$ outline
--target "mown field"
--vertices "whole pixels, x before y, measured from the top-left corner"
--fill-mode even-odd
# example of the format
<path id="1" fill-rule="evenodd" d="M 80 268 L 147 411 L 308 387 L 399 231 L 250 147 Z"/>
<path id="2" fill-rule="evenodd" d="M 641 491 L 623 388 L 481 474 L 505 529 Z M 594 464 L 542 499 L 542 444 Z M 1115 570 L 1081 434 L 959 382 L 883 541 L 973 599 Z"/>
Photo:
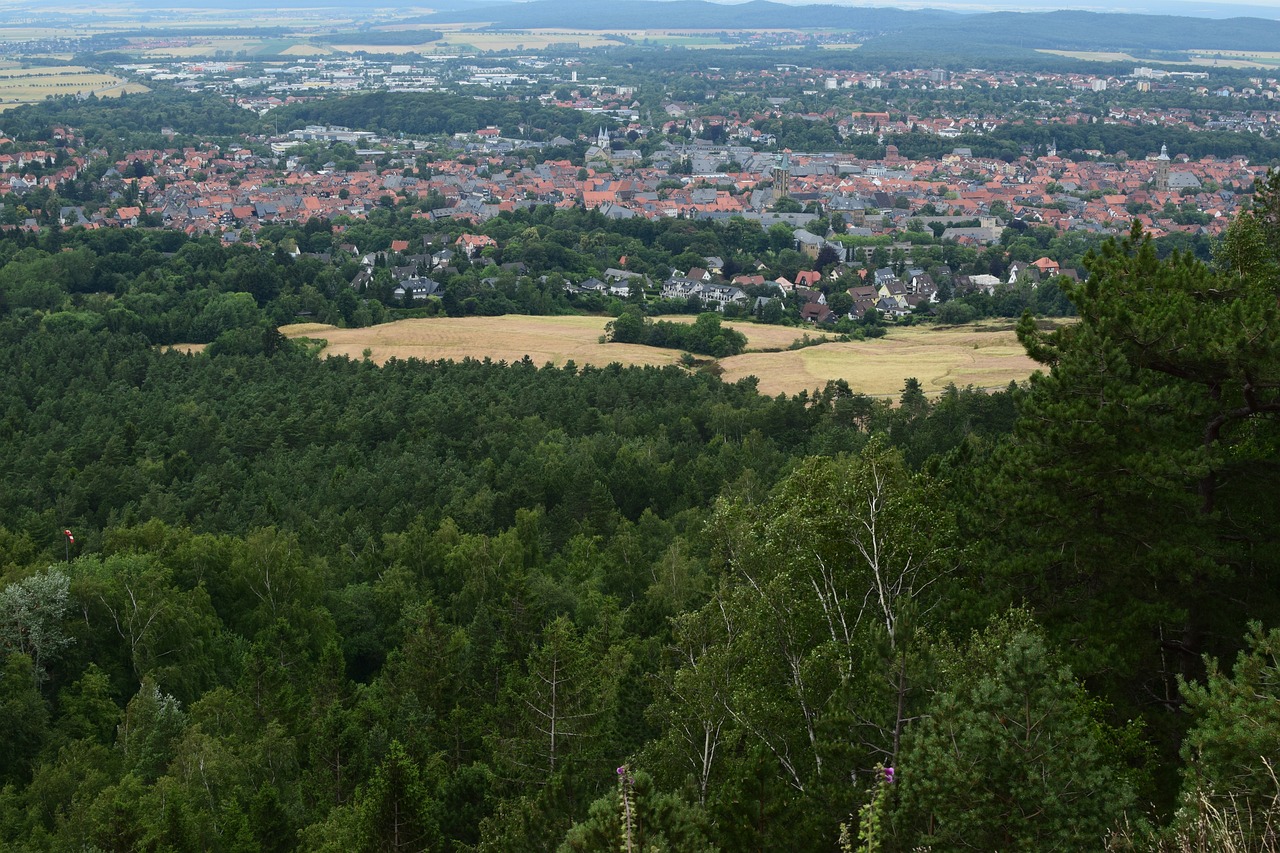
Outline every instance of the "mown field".
<path id="1" fill-rule="evenodd" d="M 948 384 L 996 389 L 1027 378 L 1038 366 L 1026 356 L 1009 327 L 971 326 L 946 328 L 918 327 L 894 329 L 884 338 L 859 342 L 829 343 L 789 351 L 785 349 L 805 333 L 803 329 L 742 323 L 726 323 L 747 335 L 749 352 L 720 360 L 726 382 L 754 375 L 763 394 L 791 394 L 821 388 L 828 380 L 845 379 L 854 390 L 871 395 L 896 396 L 908 377 L 916 377 L 928 392 L 938 392 Z M 404 320 L 363 329 L 345 329 L 319 324 L 297 324 L 280 329 L 291 338 L 321 339 L 328 342 L 322 354 L 362 358 L 365 353 L 378 364 L 392 358 L 447 359 L 486 358 L 511 362 L 528 355 L 537 365 L 574 363 L 600 366 L 615 362 L 638 365 L 677 364 L 680 352 L 637 345 L 599 343 L 607 318 L 574 316 L 544 317 L 509 315 L 501 317 L 441 318 Z"/>

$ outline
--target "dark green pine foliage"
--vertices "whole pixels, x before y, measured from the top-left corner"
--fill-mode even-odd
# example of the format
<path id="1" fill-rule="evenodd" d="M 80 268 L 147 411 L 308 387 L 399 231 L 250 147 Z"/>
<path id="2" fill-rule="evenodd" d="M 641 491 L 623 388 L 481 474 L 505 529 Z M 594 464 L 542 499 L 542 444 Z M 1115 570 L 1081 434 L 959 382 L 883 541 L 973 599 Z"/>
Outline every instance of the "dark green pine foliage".
<path id="1" fill-rule="evenodd" d="M 1182 746 L 1185 764 L 1183 788 L 1190 807 L 1183 810 L 1175 826 L 1196 826 L 1190 815 L 1201 810 L 1197 801 L 1202 796 L 1245 828 L 1248 842 L 1261 850 L 1267 823 L 1261 818 L 1269 813 L 1272 833 L 1280 812 L 1280 784 L 1277 779 L 1280 756 L 1280 630 L 1265 631 L 1255 622 L 1245 639 L 1246 647 L 1240 652 L 1230 673 L 1221 668 L 1216 658 L 1207 660 L 1208 671 L 1205 683 L 1183 683 L 1188 710 L 1194 721 Z"/>
<path id="2" fill-rule="evenodd" d="M 938 670 L 933 694 L 920 720 L 908 728 L 889 804 L 894 850 L 1074 850 L 1103 849 L 1107 834 L 1134 800 L 1135 790 L 1111 744 L 1115 739 L 1094 716 L 1088 695 L 1049 648 L 1045 638 L 1025 612 L 1013 611 L 974 635 L 962 648 L 946 641 L 934 647 Z"/>
<path id="3" fill-rule="evenodd" d="M 1196 674 L 1202 651 L 1233 647 L 1244 615 L 1274 620 L 1280 615 L 1276 591 L 1280 502 L 1276 498 L 1280 402 L 1280 339 L 1275 334 L 1280 286 L 1274 255 L 1265 252 L 1266 217 L 1261 213 L 1242 217 L 1233 227 L 1215 269 L 1183 255 L 1159 262 L 1151 240 L 1138 230 L 1089 259 L 1090 279 L 1067 289 L 1081 320 L 1045 335 L 1026 317 L 1018 331 L 1030 354 L 1050 369 L 1036 376 L 1023 400 L 1013 438 L 996 453 L 996 476 L 980 492 L 975 524 L 994 547 L 991 593 L 1031 604 L 1078 669 L 1094 682 L 1121 689 L 1126 702 L 1141 706 L 1180 704 L 1174 676 Z M 1274 206 L 1274 188 L 1262 197 Z"/>
<path id="4" fill-rule="evenodd" d="M 617 790 L 603 796 L 591 804 L 587 819 L 574 825 L 559 848 L 560 853 L 611 853 L 618 850 L 648 853 L 671 850 L 705 853 L 719 849 L 711 843 L 707 816 L 702 810 L 683 801 L 679 796 L 657 790 L 651 777 L 642 771 L 633 772 L 625 765 L 617 768 L 618 780 Z"/>

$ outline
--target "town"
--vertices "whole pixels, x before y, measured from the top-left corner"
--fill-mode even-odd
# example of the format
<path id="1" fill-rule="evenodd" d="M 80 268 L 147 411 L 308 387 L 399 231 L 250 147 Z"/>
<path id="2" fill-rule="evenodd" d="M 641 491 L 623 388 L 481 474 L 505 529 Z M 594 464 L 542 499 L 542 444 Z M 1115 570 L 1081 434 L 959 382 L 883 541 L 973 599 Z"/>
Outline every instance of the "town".
<path id="1" fill-rule="evenodd" d="M 561 272 L 569 294 L 644 295 L 757 315 L 774 295 L 788 297 L 800 319 L 821 323 L 862 319 L 871 307 L 886 319 L 928 312 L 951 296 L 1062 275 L 1081 278 L 1083 253 L 1100 239 L 1126 233 L 1135 221 L 1153 238 L 1177 238 L 1181 247 L 1205 247 L 1226 228 L 1267 166 L 1241 154 L 1193 156 L 1163 144 L 1153 150 L 1058 149 L 1056 136 L 1084 128 L 1133 130 L 1150 140 L 1202 132 L 1216 139 L 1271 140 L 1280 111 L 1084 106 L 1078 97 L 1177 85 L 1187 98 L 1207 98 L 1201 74 L 1173 75 L 1140 67 L 1127 77 L 915 69 L 869 76 L 778 63 L 760 77 L 711 68 L 702 76 L 718 85 L 768 87 L 798 94 L 765 98 L 735 89 L 733 111 L 667 97 L 643 109 L 635 86 L 581 79 L 575 62 L 539 62 L 522 78 L 471 62 L 432 70 L 415 63 L 383 66 L 357 60 L 303 62 L 262 77 L 242 78 L 245 66 L 225 61 L 119 68 L 163 87 L 175 83 L 194 97 L 217 98 L 259 117 L 262 131 L 186 145 L 174 127 L 157 128 L 166 147 L 125 150 L 89 146 L 72 126 L 53 126 L 30 142 L 0 137 L 0 219 L 7 227 L 162 228 L 254 247 L 262 230 L 323 220 L 334 236 L 329 245 L 300 247 L 330 262 L 361 261 L 350 285 L 395 305 L 411 305 L 441 296 L 458 257 L 534 275 Z M 751 223 L 799 255 L 725 259 L 707 255 L 683 268 L 653 269 L 620 253 L 584 270 L 556 270 L 504 247 L 484 230 L 495 217 L 541 207 L 595 211 L 608 221 L 679 219 Z M 278 118 L 290 109 L 323 103 L 325 86 L 348 98 L 392 96 L 432 105 L 435 88 L 488 91 L 518 84 L 541 94 L 471 95 L 482 100 L 521 98 L 573 118 L 556 134 L 531 122 L 417 136 L 327 124 L 279 127 Z M 970 146 L 1013 125 L 1012 115 L 975 115 L 964 92 L 1018 91 L 1020 105 L 1041 108 L 1031 125 L 1048 131 L 1049 142 L 983 155 Z M 919 115 L 894 109 L 798 111 L 820 99 L 860 94 L 879 98 L 887 91 L 946 96 L 943 100 L 918 100 Z M 349 226 L 391 209 L 415 227 L 409 238 L 384 235 L 363 247 L 341 236 Z M 835 151 L 781 148 L 778 134 L 796 122 L 827 129 Z M 1040 250 L 1008 251 L 1010 235 L 1038 233 Z M 1253 78 L 1248 97 L 1274 98 L 1276 78 Z M 923 139 L 932 152 L 906 156 L 894 142 Z M 391 281 L 370 292 L 378 259 L 391 271 Z M 1046 240 L 1054 234 L 1069 248 L 1052 257 Z M 848 296 L 826 307 L 835 281 Z M 1056 107 L 1035 93 L 1056 92 Z"/>
<path id="2" fill-rule="evenodd" d="M 770 3 L 449 0 L 432 9 L 312 0 L 277 7 L 225 0 L 172 9 L 162 0 L 103 0 L 91 7 L 14 0 L 0 11 L 0 676 L 0 848 L 39 851 L 563 851 L 1274 850 L 1280 834 L 1280 499 L 1280 12 L 1196 4 L 1196 15 L 992 10 L 950 0 L 947 10 Z"/>

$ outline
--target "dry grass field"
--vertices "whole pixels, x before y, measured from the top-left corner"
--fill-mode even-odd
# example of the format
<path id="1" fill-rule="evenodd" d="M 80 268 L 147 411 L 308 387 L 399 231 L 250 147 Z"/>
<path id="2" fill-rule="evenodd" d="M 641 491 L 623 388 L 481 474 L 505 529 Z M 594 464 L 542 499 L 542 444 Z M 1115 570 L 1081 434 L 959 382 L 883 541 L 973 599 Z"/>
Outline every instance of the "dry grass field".
<path id="1" fill-rule="evenodd" d="M 1025 354 L 1011 331 L 968 326 L 942 329 L 923 327 L 896 329 L 883 339 L 844 343 L 830 343 L 792 351 L 748 353 L 720 360 L 726 382 L 755 375 L 761 392 L 770 395 L 818 389 L 831 379 L 845 379 L 853 390 L 872 395 L 897 396 L 907 377 L 916 377 L 928 392 L 938 392 L 950 383 L 995 389 L 1026 378 L 1038 367 Z M 433 360 L 471 358 L 513 362 L 528 355 L 536 365 L 574 363 L 599 366 L 614 362 L 637 365 L 666 365 L 678 362 L 679 351 L 633 345 L 598 343 L 607 319 L 596 317 L 537 317 L 510 315 L 501 317 L 441 318 L 405 320 L 364 329 L 342 329 L 320 324 L 298 324 L 280 329 L 289 337 L 327 340 L 323 354 L 361 358 L 366 348 L 372 360 L 380 364 L 392 358 Z M 748 335 L 749 350 L 785 348 L 802 335 L 805 330 L 783 327 L 728 323 Z"/>
<path id="2" fill-rule="evenodd" d="M 144 85 L 129 83 L 114 75 L 101 73 L 81 66 L 58 66 L 54 67 L 0 67 L 0 109 L 7 109 L 24 104 L 37 102 L 50 97 L 91 92 L 100 97 L 115 97 L 123 92 L 148 91 Z"/>
<path id="3" fill-rule="evenodd" d="M 886 337 L 872 340 L 829 344 L 775 353 L 747 353 L 721 360 L 726 382 L 755 374 L 762 393 L 773 394 L 819 389 L 829 380 L 844 379 L 853 390 L 873 396 L 897 396 L 910 376 L 918 379 L 926 392 L 939 392 L 949 384 L 994 389 L 1025 379 L 1039 366 L 1027 357 L 1012 331 L 994 331 L 973 327 L 945 328 L 915 327 L 892 330 Z"/>

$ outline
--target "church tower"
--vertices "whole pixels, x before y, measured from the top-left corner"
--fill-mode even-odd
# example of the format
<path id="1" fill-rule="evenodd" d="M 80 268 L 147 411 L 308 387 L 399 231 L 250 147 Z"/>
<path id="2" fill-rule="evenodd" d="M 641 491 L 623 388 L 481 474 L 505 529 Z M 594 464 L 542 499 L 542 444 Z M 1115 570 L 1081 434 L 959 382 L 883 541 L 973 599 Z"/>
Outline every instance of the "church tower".
<path id="1" fill-rule="evenodd" d="M 610 146 L 609 136 L 605 129 L 601 126 L 598 131 L 596 145 L 602 149 L 609 150 Z"/>
<path id="2" fill-rule="evenodd" d="M 774 196 L 775 201 L 789 196 L 789 183 L 791 168 L 789 150 L 784 150 L 780 160 L 773 170 Z"/>
<path id="3" fill-rule="evenodd" d="M 1156 160 L 1155 187 L 1156 191 L 1161 192 L 1169 192 L 1169 184 L 1170 158 L 1167 151 L 1167 145 L 1162 145 L 1161 152 Z"/>

